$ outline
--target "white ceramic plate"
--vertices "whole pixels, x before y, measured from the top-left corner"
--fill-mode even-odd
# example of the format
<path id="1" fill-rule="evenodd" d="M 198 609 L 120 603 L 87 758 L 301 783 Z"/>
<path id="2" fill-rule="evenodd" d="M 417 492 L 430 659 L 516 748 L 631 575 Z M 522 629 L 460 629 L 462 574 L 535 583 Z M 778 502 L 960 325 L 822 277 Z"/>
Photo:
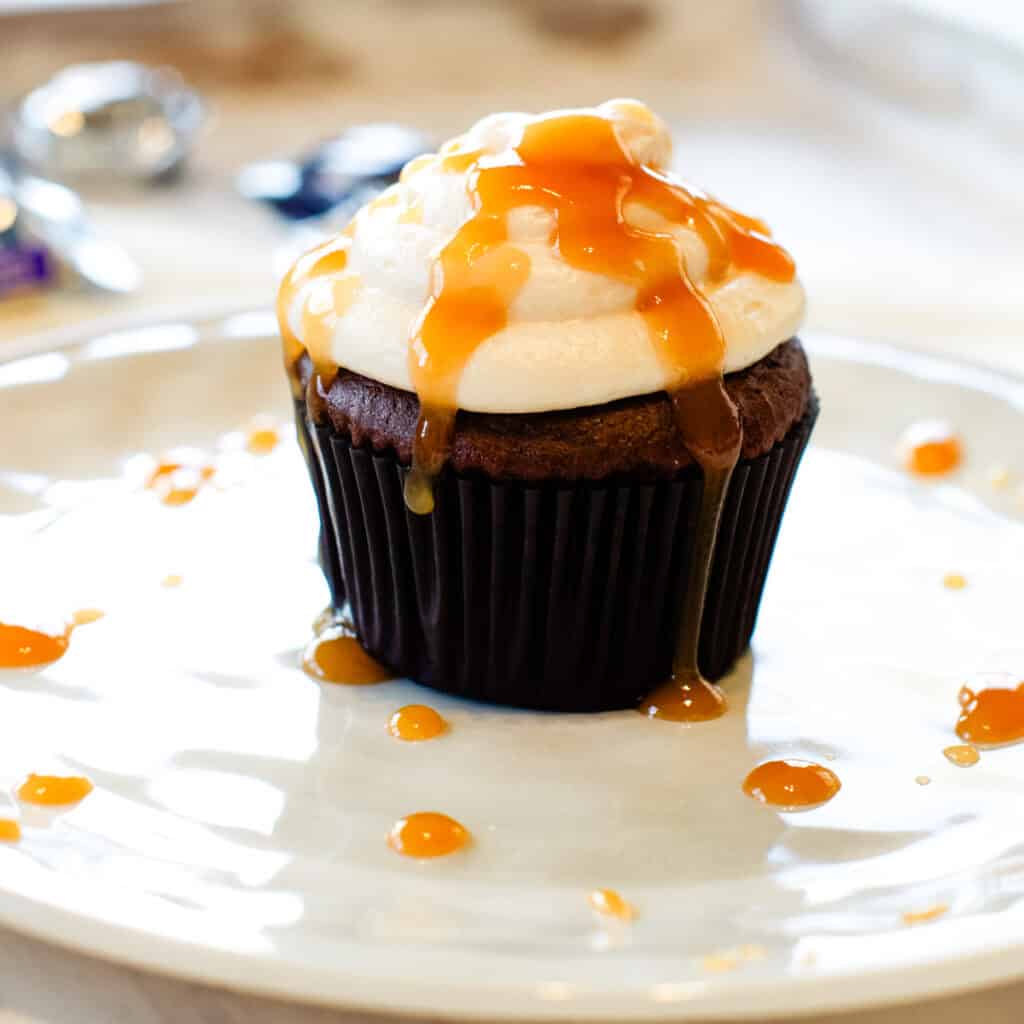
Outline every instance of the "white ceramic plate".
<path id="1" fill-rule="evenodd" d="M 137 487 L 137 455 L 185 443 L 213 449 L 257 411 L 289 411 L 270 317 L 252 313 L 111 332 L 0 364 L 0 617 L 36 608 L 57 618 L 85 605 L 105 609 L 107 618 L 76 633 L 68 656 L 47 671 L 0 678 L 0 783 L 10 788 L 29 770 L 87 773 L 97 790 L 70 812 L 45 816 L 22 809 L 24 841 L 0 847 L 0 919 L 11 926 L 77 948 L 178 975 L 297 999 L 451 1016 L 661 1018 L 791 1014 L 920 996 L 1008 978 L 1024 969 L 1024 747 L 989 752 L 970 770 L 946 762 L 961 682 L 981 671 L 1023 674 L 1024 524 L 1010 494 L 993 491 L 986 473 L 1000 461 L 1024 474 L 1024 384 L 978 370 L 830 337 L 809 340 L 824 411 L 788 511 L 753 649 L 729 682 L 730 714 L 689 729 L 627 713 L 575 717 L 511 712 L 446 699 L 402 681 L 369 688 L 322 687 L 299 672 L 296 660 L 326 593 L 314 561 L 315 516 L 303 466 L 291 442 L 263 459 L 237 452 L 226 459 L 225 488 L 171 510 Z M 831 804 L 804 814 L 778 814 L 742 796 L 740 780 L 767 757 L 825 758 L 844 785 Z M 894 441 L 911 420 L 949 415 L 967 438 L 966 468 L 939 486 L 908 480 L 893 458 Z M 433 808 L 452 814 L 472 829 L 476 845 L 453 858 L 418 863 L 391 853 L 383 839 L 400 815 Z M 409 701 L 429 701 L 453 726 L 441 741 L 402 745 L 384 732 L 389 713 Z M 616 887 L 640 909 L 633 926 L 601 924 L 585 900 L 594 886 Z M 910 928 L 902 916 L 945 905 L 948 913 Z M 940 581 L 952 569 L 968 577 L 967 590 L 947 591 Z M 169 572 L 185 577 L 178 590 L 159 586 Z"/>

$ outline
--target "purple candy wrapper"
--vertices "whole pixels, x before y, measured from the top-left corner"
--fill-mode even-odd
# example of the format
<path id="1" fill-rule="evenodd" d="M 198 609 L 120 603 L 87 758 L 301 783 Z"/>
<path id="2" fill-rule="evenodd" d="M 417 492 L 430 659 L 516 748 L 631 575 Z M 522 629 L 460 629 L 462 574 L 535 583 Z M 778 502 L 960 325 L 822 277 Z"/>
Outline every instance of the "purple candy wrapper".
<path id="1" fill-rule="evenodd" d="M 40 246 L 0 245 L 0 299 L 11 293 L 50 285 L 54 280 L 56 271 L 54 263 L 47 249 Z"/>

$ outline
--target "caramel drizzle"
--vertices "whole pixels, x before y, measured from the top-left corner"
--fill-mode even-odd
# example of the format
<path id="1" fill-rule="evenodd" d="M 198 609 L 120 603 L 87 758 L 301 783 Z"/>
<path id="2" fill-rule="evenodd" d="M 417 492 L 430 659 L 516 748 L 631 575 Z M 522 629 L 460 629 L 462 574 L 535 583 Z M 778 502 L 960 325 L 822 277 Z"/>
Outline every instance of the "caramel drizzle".
<path id="1" fill-rule="evenodd" d="M 668 222 L 692 227 L 702 239 L 709 253 L 708 280 L 717 284 L 732 270 L 750 270 L 776 280 L 791 281 L 795 266 L 786 252 L 769 240 L 767 227 L 636 162 L 622 144 L 610 119 L 595 114 L 571 113 L 538 118 L 527 125 L 513 157 L 506 162 L 470 152 L 444 158 L 466 163 L 474 214 L 443 249 L 434 268 L 429 296 L 413 334 L 410 352 L 411 375 L 421 403 L 406 494 L 411 510 L 428 513 L 433 507 L 431 481 L 443 465 L 453 435 L 458 386 L 464 367 L 481 344 L 508 324 L 508 309 L 529 275 L 528 257 L 507 242 L 507 214 L 520 206 L 540 206 L 555 215 L 551 243 L 569 266 L 613 278 L 637 289 L 636 310 L 643 315 L 673 388 L 720 377 L 725 343 L 710 304 L 689 277 L 672 234 L 638 229 L 626 222 L 626 204 L 638 202 L 662 215 Z"/>

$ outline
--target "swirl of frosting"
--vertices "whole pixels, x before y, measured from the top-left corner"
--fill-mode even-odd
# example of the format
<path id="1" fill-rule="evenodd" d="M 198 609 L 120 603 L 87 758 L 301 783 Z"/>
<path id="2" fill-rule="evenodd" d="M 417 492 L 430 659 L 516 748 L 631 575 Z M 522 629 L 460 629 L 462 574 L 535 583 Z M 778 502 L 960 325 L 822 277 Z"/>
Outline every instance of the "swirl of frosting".
<path id="1" fill-rule="evenodd" d="M 688 379 L 749 367 L 798 330 L 805 307 L 804 291 L 786 254 L 769 240 L 767 227 L 685 187 L 667 172 L 672 144 L 664 122 L 635 100 L 612 100 L 596 108 L 534 116 L 517 113 L 491 115 L 434 154 L 412 160 L 397 183 L 362 209 L 342 235 L 297 262 L 281 289 L 279 311 L 292 359 L 304 348 L 322 374 L 341 366 L 388 385 L 419 393 L 424 403 L 483 412 L 526 413 L 581 407 L 676 387 Z M 591 175 L 586 164 L 562 165 L 570 122 L 582 134 L 577 143 L 597 170 Z M 657 286 L 667 275 L 685 281 L 689 306 L 671 304 Z M 681 324 L 676 355 L 665 358 L 670 314 Z M 618 175 L 623 180 L 607 214 L 596 209 Z M 701 338 L 701 331 L 714 333 L 717 344 Z M 549 172 L 531 179 L 533 166 Z M 636 178 L 619 175 L 618 162 Z"/>

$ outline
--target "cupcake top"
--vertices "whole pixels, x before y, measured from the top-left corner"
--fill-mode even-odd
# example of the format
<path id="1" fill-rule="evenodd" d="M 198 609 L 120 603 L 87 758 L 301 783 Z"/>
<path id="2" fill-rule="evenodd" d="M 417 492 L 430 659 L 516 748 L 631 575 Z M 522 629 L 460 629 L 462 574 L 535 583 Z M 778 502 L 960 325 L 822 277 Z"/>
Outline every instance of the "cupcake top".
<path id="1" fill-rule="evenodd" d="M 772 242 L 766 226 L 687 186 L 667 172 L 672 144 L 664 123 L 640 102 L 614 99 L 598 107 L 537 115 L 499 114 L 486 118 L 433 154 L 408 163 L 399 182 L 361 210 L 342 235 L 300 259 L 281 285 L 279 313 L 290 365 L 307 351 L 318 373 L 329 376 L 340 366 L 389 386 L 416 392 L 425 408 L 524 413 L 578 408 L 674 388 L 750 366 L 795 333 L 803 316 L 805 297 L 788 254 Z"/>

